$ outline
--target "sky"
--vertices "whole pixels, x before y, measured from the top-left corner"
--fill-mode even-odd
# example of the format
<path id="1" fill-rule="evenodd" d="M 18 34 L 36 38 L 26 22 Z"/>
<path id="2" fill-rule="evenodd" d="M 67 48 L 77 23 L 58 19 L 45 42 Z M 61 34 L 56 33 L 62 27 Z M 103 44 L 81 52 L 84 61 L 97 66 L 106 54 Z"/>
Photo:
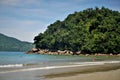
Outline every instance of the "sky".
<path id="1" fill-rule="evenodd" d="M 34 42 L 33 41 L 34 37 L 38 35 L 39 33 L 43 33 L 47 28 L 47 26 L 53 23 L 57 20 L 59 20 L 63 21 L 68 15 L 73 13 L 76 11 L 78 12 L 88 8 L 92 8 L 99 7 L 99 8 L 103 6 L 110 9 L 120 11 L 120 0 L 0 0 L 0 33 L 2 33 L 8 36 L 14 37 L 22 41 Z"/>

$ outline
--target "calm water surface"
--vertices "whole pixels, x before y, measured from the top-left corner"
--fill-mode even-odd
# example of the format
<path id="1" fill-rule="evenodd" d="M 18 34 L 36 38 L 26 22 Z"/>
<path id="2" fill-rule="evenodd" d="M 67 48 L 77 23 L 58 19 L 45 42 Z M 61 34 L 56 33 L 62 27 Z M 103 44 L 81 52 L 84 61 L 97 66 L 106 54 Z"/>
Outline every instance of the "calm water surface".
<path id="1" fill-rule="evenodd" d="M 93 59 L 93 57 L 89 57 L 81 56 L 83 57 L 75 55 L 73 56 L 74 55 L 69 56 L 71 55 L 50 55 L 36 54 L 26 54 L 23 52 L 0 52 L 0 66 L 5 65 L 10 65 L 19 64 L 30 65 L 34 64 L 33 65 L 37 64 L 35 65 L 41 64 L 45 64 L 45 63 L 49 65 L 50 64 L 60 64 L 65 63 L 80 62 L 91 62 Z M 95 58 L 99 61 L 107 60 L 107 58 L 103 58 L 105 57 L 101 58 Z M 119 58 L 111 58 L 111 60 L 120 60 Z"/>

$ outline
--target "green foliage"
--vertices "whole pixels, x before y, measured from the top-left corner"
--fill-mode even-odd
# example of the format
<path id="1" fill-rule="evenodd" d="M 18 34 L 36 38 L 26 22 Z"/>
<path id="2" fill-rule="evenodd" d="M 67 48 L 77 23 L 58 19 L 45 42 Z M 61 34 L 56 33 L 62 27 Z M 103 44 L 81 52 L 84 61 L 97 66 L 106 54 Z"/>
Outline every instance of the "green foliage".
<path id="1" fill-rule="evenodd" d="M 27 51 L 34 47 L 32 44 L 32 43 L 27 42 L 23 42 L 11 37 L 6 36 L 0 33 L 0 51 Z"/>
<path id="2" fill-rule="evenodd" d="M 74 14 L 67 15 L 69 16 L 63 21 L 59 21 L 59 20 L 49 26 L 48 26 L 47 30 L 43 33 L 41 33 L 37 36 L 34 39 L 35 42 L 33 43 L 35 44 L 37 48 L 53 50 L 66 50 L 77 51 L 81 51 L 85 53 L 120 53 L 120 13 L 117 11 L 113 11 L 107 8 L 102 7 L 100 9 L 96 7 L 95 9 L 91 8 L 79 12 L 75 12 Z"/>

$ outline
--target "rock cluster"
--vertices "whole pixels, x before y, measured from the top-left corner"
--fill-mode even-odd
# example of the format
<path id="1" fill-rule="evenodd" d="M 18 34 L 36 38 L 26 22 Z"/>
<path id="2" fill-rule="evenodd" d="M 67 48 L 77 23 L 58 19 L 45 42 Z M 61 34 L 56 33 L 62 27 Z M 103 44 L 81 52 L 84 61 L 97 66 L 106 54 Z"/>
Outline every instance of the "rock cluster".
<path id="1" fill-rule="evenodd" d="M 57 55 L 83 55 L 84 54 L 86 56 L 90 56 L 90 54 L 82 52 L 83 51 L 78 51 L 74 52 L 69 50 L 62 50 L 64 51 L 60 50 L 54 51 L 46 49 L 33 48 L 29 51 L 25 53 L 28 54 L 34 54 L 32 53 L 39 54 L 44 54 Z M 98 53 L 94 53 L 94 56 L 114 56 L 112 53 L 108 54 Z M 116 54 L 116 56 L 120 56 L 120 54 Z"/>
<path id="2" fill-rule="evenodd" d="M 25 53 L 30 54 L 34 53 L 41 54 L 51 54 L 64 55 L 77 55 L 81 54 L 81 51 L 75 52 L 68 50 L 63 50 L 65 51 L 59 50 L 55 51 L 51 51 L 47 49 L 41 49 L 33 48 L 33 49 Z"/>

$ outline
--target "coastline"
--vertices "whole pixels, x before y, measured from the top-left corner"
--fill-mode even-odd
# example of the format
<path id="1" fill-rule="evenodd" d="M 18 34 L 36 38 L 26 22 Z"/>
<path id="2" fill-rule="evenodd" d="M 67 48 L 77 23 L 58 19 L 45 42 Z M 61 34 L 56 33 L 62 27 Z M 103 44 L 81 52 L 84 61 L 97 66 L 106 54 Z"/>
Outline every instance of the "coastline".
<path id="1" fill-rule="evenodd" d="M 54 66 L 56 65 L 52 66 L 43 66 L 39 67 L 41 66 L 37 67 L 38 66 L 34 67 L 31 67 L 27 66 L 30 68 L 26 68 L 24 67 L 28 67 L 23 65 L 20 67 L 18 67 L 14 66 L 16 67 L 12 66 L 11 68 L 11 65 L 8 69 L 11 69 L 9 68 L 13 69 L 16 68 L 16 70 L 6 71 L 2 71 L 1 69 L 0 73 L 10 73 L 21 72 L 34 71 L 45 70 L 49 70 L 49 71 L 53 70 L 58 71 L 58 73 L 53 71 L 53 75 L 52 73 L 44 75 L 46 76 L 44 77 L 51 77 L 55 75 L 56 76 L 58 76 L 62 74 L 66 74 L 68 75 L 72 73 L 78 74 L 79 73 L 89 73 L 93 72 L 106 71 L 118 69 L 120 68 L 120 63 L 119 65 L 120 61 L 100 61 L 98 62 L 83 62 L 81 63 L 82 62 L 78 63 L 80 62 L 71 63 L 66 65 L 58 65 Z M 70 71 L 68 72 L 64 72 L 64 70 Z M 3 68 L 3 69 L 7 69 L 8 68 L 4 67 Z"/>
<path id="2" fill-rule="evenodd" d="M 41 67 L 34 68 L 24 69 L 11 72 L 5 73 L 0 73 L 0 78 L 2 78 L 4 80 L 15 80 L 19 79 L 24 80 L 72 80 L 70 79 L 75 80 L 80 80 L 78 79 L 84 80 L 96 80 L 95 78 L 96 76 L 100 77 L 96 74 L 100 73 L 98 74 L 103 75 L 105 73 L 107 73 L 106 76 L 110 76 L 107 74 L 114 75 L 113 78 L 114 79 L 108 79 L 111 80 L 119 80 L 114 78 L 119 77 L 118 74 L 119 72 L 120 74 L 120 63 L 119 61 L 115 62 L 106 62 L 103 64 L 102 64 L 103 62 L 99 64 L 98 63 L 94 63 L 98 65 L 96 65 L 92 64 L 94 65 L 85 65 L 81 66 L 80 64 L 76 64 L 79 66 L 68 65 L 58 66 L 45 67 L 39 68 Z M 91 79 L 88 78 L 90 78 L 89 74 L 93 76 Z M 106 79 L 107 80 L 106 77 L 105 79 L 101 79 L 99 80 L 104 80 Z M 84 77 L 86 79 L 81 79 Z M 111 72 L 115 71 L 114 72 L 114 73 Z M 88 75 L 88 77 L 85 76 Z M 104 78 L 103 76 L 102 78 Z"/>
<path id="3" fill-rule="evenodd" d="M 89 74 L 99 72 L 107 72 L 113 70 L 119 70 L 120 68 L 120 64 L 118 63 L 106 63 L 102 65 L 97 65 L 83 66 L 71 67 L 58 70 L 55 70 L 57 71 L 50 74 L 45 75 L 44 74 L 45 78 L 52 79 L 53 78 L 54 80 L 54 78 L 69 77 L 83 74 Z"/>
<path id="4" fill-rule="evenodd" d="M 43 54 L 56 55 L 78 55 L 89 56 L 93 55 L 94 56 L 116 56 L 120 57 L 120 53 L 115 53 L 117 54 L 111 53 L 107 54 L 103 53 L 86 53 L 82 51 L 77 51 L 63 50 L 58 50 L 54 51 L 46 49 L 32 48 L 32 49 L 26 52 L 26 54 Z"/>
<path id="5" fill-rule="evenodd" d="M 68 70 L 68 71 L 64 69 L 65 71 L 57 73 L 57 70 L 56 73 L 52 73 L 52 74 L 45 75 L 46 80 L 81 80 L 79 79 L 84 80 L 120 80 L 120 75 L 119 77 L 120 71 L 120 64 L 118 63 L 107 63 L 109 64 L 100 65 L 88 66 L 82 67 L 78 67 L 70 68 L 70 70 Z"/>

